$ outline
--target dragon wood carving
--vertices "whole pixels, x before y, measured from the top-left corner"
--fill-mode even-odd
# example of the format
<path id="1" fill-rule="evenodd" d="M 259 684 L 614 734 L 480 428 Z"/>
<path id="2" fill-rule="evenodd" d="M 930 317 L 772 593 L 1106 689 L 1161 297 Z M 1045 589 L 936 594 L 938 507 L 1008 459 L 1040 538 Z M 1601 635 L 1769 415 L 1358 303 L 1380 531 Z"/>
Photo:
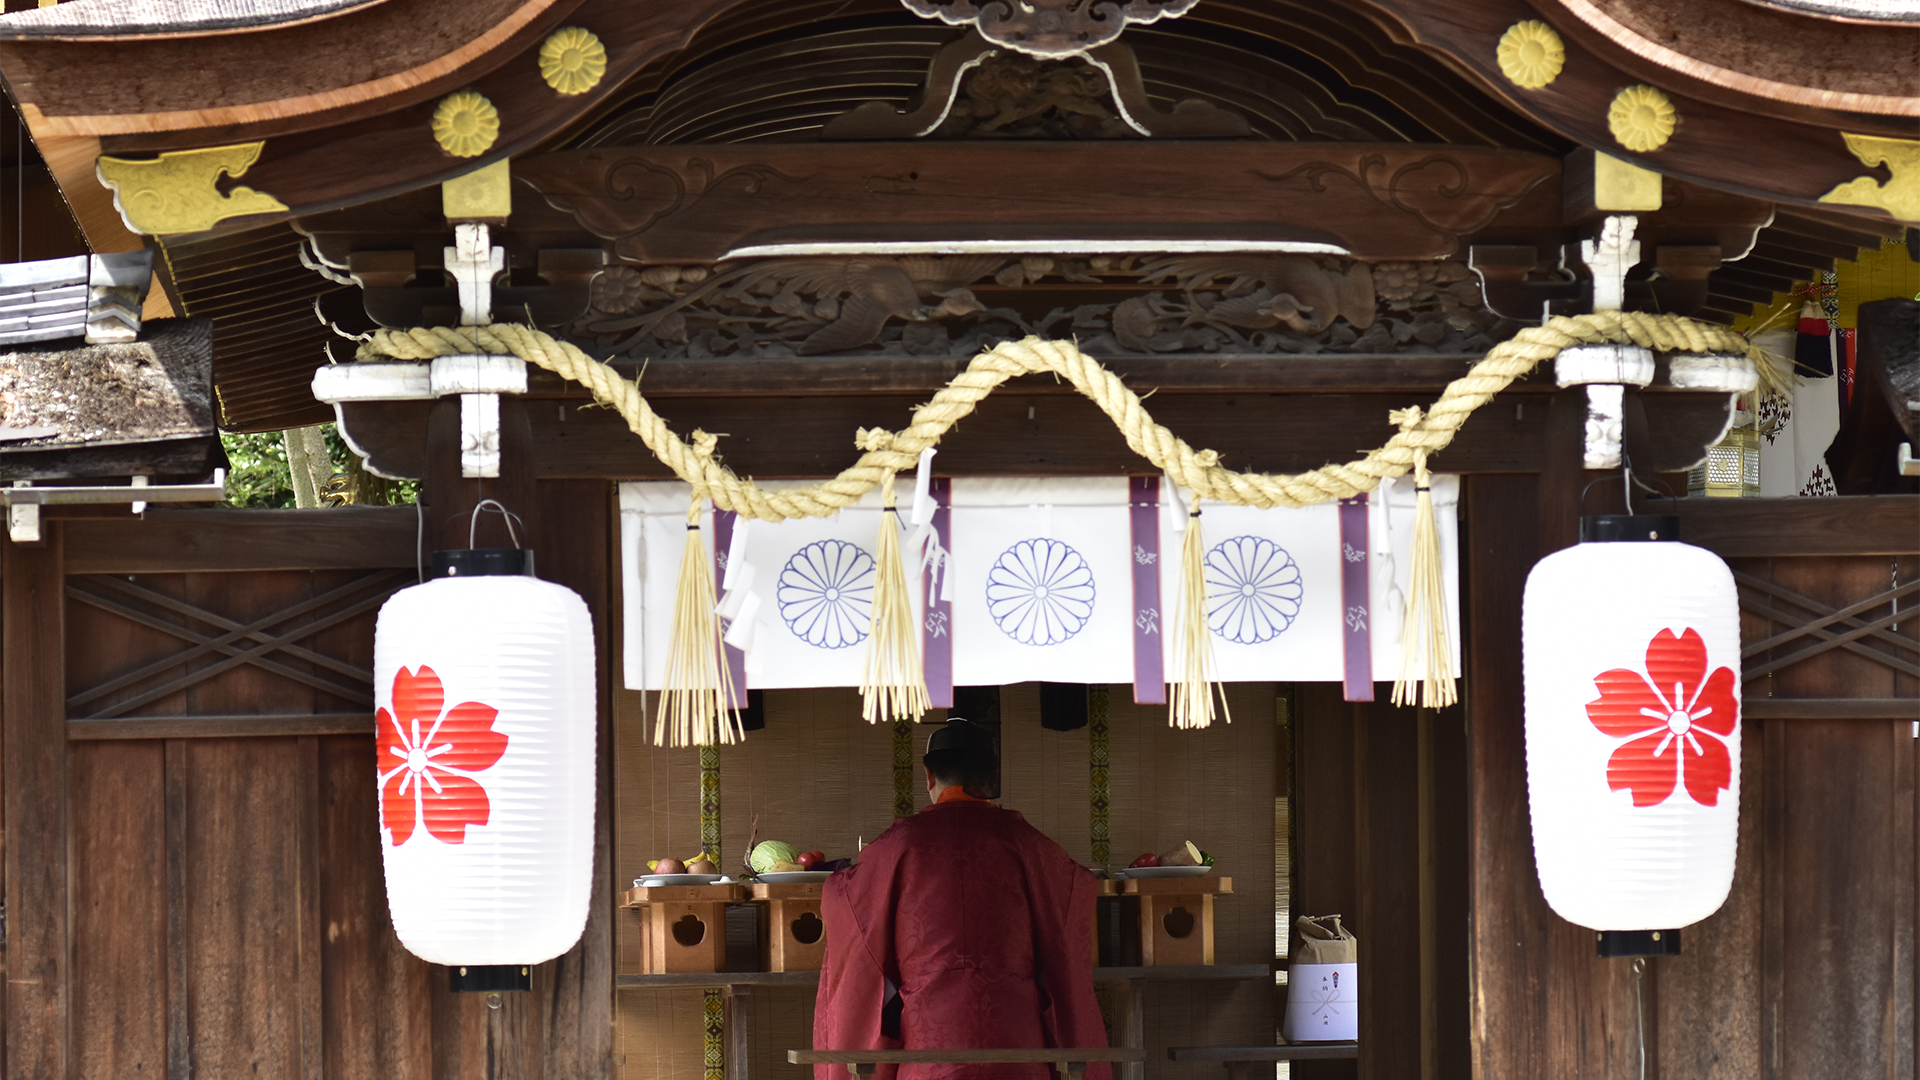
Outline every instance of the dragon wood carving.
<path id="1" fill-rule="evenodd" d="M 572 327 L 572 339 L 597 354 L 632 358 L 748 358 L 864 354 L 962 357 L 1027 334 L 1074 337 L 1088 350 L 1110 355 L 1437 352 L 1482 352 L 1514 327 L 1483 306 L 1473 272 L 1458 262 L 1375 263 L 1291 254 L 1058 257 L 975 255 L 882 258 L 797 258 L 690 267 L 612 267 L 594 280 L 591 310 Z"/>

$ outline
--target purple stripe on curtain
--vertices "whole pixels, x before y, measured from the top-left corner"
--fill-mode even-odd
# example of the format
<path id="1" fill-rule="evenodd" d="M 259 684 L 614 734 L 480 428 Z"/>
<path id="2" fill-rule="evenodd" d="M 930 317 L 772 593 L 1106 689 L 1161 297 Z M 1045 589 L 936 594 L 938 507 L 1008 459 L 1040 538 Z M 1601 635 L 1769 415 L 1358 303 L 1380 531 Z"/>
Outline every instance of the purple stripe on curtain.
<path id="1" fill-rule="evenodd" d="M 1344 656 L 1344 698 L 1350 702 L 1372 702 L 1374 698 L 1369 605 L 1368 520 L 1368 495 L 1363 493 L 1353 498 L 1340 500 L 1339 513 L 1342 550 L 1343 634 Z"/>
<path id="2" fill-rule="evenodd" d="M 724 582 L 727 562 L 737 513 L 716 508 L 713 515 L 715 540 L 714 551 L 714 573 L 716 585 Z M 748 706 L 744 651 L 727 644 L 722 640 L 721 646 L 726 664 L 731 676 L 732 694 L 729 705 L 732 709 L 744 709 Z M 732 621 L 720 617 L 716 620 L 723 639 Z"/>
<path id="3" fill-rule="evenodd" d="M 929 565 L 929 572 L 924 575 L 923 670 L 931 708 L 953 708 L 952 643 L 952 601 L 940 599 L 935 576 L 944 585 L 945 575 L 951 573 L 951 564 Z M 935 543 L 941 552 L 951 552 L 950 519 L 951 478 L 933 476 L 929 483 L 929 492 L 936 505 L 931 524 L 935 533 Z"/>
<path id="4" fill-rule="evenodd" d="M 1134 700 L 1136 704 L 1166 704 L 1161 633 L 1159 505 L 1160 476 L 1129 477 L 1129 510 L 1133 550 L 1132 575 L 1134 610 Z"/>

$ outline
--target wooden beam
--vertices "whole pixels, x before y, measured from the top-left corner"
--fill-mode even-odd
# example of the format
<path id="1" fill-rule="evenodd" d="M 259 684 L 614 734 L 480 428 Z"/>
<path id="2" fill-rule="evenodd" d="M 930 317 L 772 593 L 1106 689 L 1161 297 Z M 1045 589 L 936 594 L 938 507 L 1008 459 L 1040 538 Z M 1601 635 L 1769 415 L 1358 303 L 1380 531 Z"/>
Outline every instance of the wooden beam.
<path id="1" fill-rule="evenodd" d="M 617 257 L 638 263 L 711 263 L 739 250 L 774 245 L 815 245 L 831 254 L 861 243 L 1017 242 L 1036 251 L 1059 250 L 1058 243 L 1147 242 L 1178 250 L 1182 243 L 1205 241 L 1248 249 L 1277 244 L 1315 244 L 1370 259 L 1433 259 L 1461 253 L 1462 239 L 1496 220 L 1559 229 L 1559 161 L 1539 155 L 1481 148 L 1321 143 L 1273 144 L 1209 142 L 1184 143 L 1176 155 L 1146 141 L 1084 142 L 1068 146 L 1008 141 L 985 148 L 969 143 L 717 145 L 565 151 L 515 161 L 514 177 L 611 244 Z"/>
<path id="2" fill-rule="evenodd" d="M 72 741 L 143 739 L 178 739 L 265 736 L 371 735 L 375 732 L 372 712 L 362 713 L 207 715 L 97 719 L 69 719 L 66 723 L 66 738 Z"/>
<path id="3" fill-rule="evenodd" d="M 1920 721 L 1920 698 L 1746 698 L 1742 703 L 1742 710 L 1748 719 L 1783 720 L 1841 720 Z"/>
<path id="4" fill-rule="evenodd" d="M 1157 392 L 1146 402 L 1153 418 L 1196 445 L 1218 450 L 1229 468 L 1294 472 L 1356 459 L 1394 434 L 1387 415 L 1395 409 L 1432 403 L 1434 393 L 1395 391 L 1336 394 Z M 926 396 L 877 393 L 833 398 L 721 396 L 683 397 L 661 408 L 682 435 L 696 428 L 721 434 L 720 454 L 737 473 L 768 479 L 831 476 L 858 460 L 851 436 L 858 427 L 903 427 Z M 1143 466 L 1110 421 L 1089 400 L 1050 389 L 1042 393 L 998 392 L 942 440 L 939 468 L 946 475 L 1083 475 L 1123 473 Z M 527 401 L 535 470 L 542 479 L 667 479 L 672 475 L 612 411 L 553 399 Z M 1436 471 L 1464 474 L 1538 471 L 1546 411 L 1542 394 L 1529 387 L 1485 405 L 1433 461 Z M 1668 391 L 1629 393 L 1629 402 L 1644 402 L 1648 433 L 1635 465 L 1647 472 L 1674 472 L 1693 466 L 1725 425 L 1727 394 Z M 428 403 L 351 403 L 344 407 L 349 433 L 374 470 L 389 476 L 420 477 L 426 467 L 424 427 Z"/>
<path id="5" fill-rule="evenodd" d="M 5 897 L 7 917 L 4 1066 L 6 1075 L 15 1080 L 62 1080 L 69 1075 L 68 997 L 67 753 L 63 729 L 65 682 L 62 523 L 48 522 L 43 546 L 6 544 L 0 558 L 0 641 L 4 641 L 4 678 L 0 680 L 0 745 L 4 746 Z"/>
<path id="6" fill-rule="evenodd" d="M 1677 514 L 1681 522 L 1681 539 L 1729 558 L 1764 556 L 1819 556 L 1911 554 L 1920 551 L 1920 496 L 1906 495 L 1843 496 L 1816 500 L 1793 498 L 1691 498 L 1638 505 L 1641 513 Z"/>
<path id="7" fill-rule="evenodd" d="M 129 574 L 185 572 L 215 567 L 223 571 L 346 569 L 415 566 L 418 519 L 414 507 L 342 507 L 315 510 L 151 509 L 141 518 L 124 515 L 69 520 L 64 527 L 68 530 L 67 569 L 72 574 Z"/>

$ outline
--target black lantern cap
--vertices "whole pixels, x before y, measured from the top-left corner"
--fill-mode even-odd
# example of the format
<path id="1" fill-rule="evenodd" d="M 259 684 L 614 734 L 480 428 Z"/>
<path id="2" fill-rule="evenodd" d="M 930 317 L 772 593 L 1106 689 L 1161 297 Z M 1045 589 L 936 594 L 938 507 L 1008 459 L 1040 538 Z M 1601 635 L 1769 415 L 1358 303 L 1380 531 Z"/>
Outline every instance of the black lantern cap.
<path id="1" fill-rule="evenodd" d="M 432 578 L 490 576 L 534 576 L 534 551 L 526 548 L 472 548 L 434 551 L 432 555 Z"/>
<path id="2" fill-rule="evenodd" d="M 1673 542 L 1679 540 L 1679 517 L 1671 515 L 1590 515 L 1580 517 L 1579 542 L 1651 542 L 1658 541 Z"/>
<path id="3" fill-rule="evenodd" d="M 482 966 L 457 966 L 449 968 L 450 989 L 456 993 L 469 992 L 526 992 L 532 989 L 530 965 L 486 965 Z"/>
<path id="4" fill-rule="evenodd" d="M 1676 929 L 1647 931 L 1596 931 L 1596 954 L 1602 958 L 1619 958 L 1681 955 L 1680 931 Z"/>

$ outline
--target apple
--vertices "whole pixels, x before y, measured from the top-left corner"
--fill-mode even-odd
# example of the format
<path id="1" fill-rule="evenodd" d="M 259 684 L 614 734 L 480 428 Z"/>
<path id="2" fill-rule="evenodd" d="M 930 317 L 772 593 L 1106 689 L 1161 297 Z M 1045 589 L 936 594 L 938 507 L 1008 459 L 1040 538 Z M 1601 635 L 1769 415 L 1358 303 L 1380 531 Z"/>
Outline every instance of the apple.
<path id="1" fill-rule="evenodd" d="M 804 870 L 811 870 L 821 861 L 816 852 L 802 852 L 797 857 L 797 861 Z"/>
<path id="2" fill-rule="evenodd" d="M 664 875 L 673 874 L 679 874 L 687 872 L 680 860 L 672 858 L 661 858 L 656 864 L 654 868 L 656 874 Z"/>
<path id="3" fill-rule="evenodd" d="M 1142 854 L 1129 864 L 1129 868 L 1158 867 L 1161 863 L 1161 859 L 1157 854 L 1150 852 Z"/>

